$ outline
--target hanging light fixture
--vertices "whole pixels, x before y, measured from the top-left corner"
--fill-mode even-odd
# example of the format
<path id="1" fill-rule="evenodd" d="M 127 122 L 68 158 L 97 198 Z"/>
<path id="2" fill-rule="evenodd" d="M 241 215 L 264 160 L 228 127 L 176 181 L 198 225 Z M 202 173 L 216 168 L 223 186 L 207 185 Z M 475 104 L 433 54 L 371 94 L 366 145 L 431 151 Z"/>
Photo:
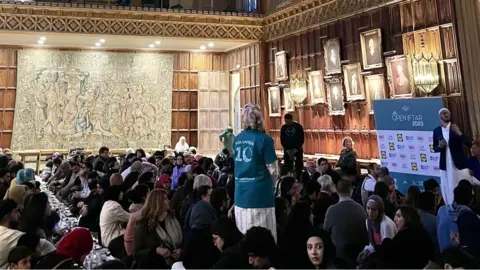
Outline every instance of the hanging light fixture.
<path id="1" fill-rule="evenodd" d="M 298 105 L 302 105 L 305 100 L 306 100 L 307 96 L 307 82 L 303 77 L 298 64 L 297 65 L 297 70 L 296 74 L 292 78 L 290 83 L 291 93 L 292 98 L 295 102 Z"/>
<path id="2" fill-rule="evenodd" d="M 440 84 L 439 78 L 438 59 L 435 54 L 423 52 L 412 57 L 412 64 L 414 76 L 414 82 L 416 87 L 425 92 L 427 96 L 431 96 L 433 90 Z"/>

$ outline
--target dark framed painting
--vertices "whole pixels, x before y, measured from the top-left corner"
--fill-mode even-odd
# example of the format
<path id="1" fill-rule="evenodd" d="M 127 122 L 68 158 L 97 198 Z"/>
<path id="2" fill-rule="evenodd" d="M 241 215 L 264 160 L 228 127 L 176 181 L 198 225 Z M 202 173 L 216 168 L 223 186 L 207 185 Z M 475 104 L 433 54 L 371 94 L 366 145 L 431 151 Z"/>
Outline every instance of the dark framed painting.
<path id="1" fill-rule="evenodd" d="M 362 32 L 360 35 L 361 48 L 363 64 L 363 68 L 366 70 L 372 69 L 379 68 L 383 67 L 383 54 L 381 29 L 375 29 L 370 31 Z"/>

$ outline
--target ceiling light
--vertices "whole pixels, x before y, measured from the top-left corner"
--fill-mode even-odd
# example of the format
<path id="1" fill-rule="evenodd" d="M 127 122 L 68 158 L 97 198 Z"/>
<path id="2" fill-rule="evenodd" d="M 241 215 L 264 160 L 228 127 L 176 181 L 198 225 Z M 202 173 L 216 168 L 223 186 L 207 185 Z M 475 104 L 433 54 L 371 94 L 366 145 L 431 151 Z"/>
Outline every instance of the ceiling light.
<path id="1" fill-rule="evenodd" d="M 105 39 L 100 39 L 99 42 L 101 43 L 105 43 Z"/>
<path id="2" fill-rule="evenodd" d="M 216 45 L 212 42 L 210 42 L 209 44 L 208 42 L 208 47 L 213 47 Z"/>
<path id="3" fill-rule="evenodd" d="M 41 45 L 44 44 L 44 40 L 38 40 L 37 43 Z"/>
<path id="4" fill-rule="evenodd" d="M 149 44 L 149 48 L 154 48 L 156 46 L 153 44 Z"/>
<path id="5" fill-rule="evenodd" d="M 100 47 L 101 45 L 101 43 L 100 42 L 96 42 L 95 45 L 95 46 Z"/>
<path id="6" fill-rule="evenodd" d="M 236 66 L 237 69 L 241 68 L 241 66 L 242 65 L 238 64 Z"/>
<path id="7" fill-rule="evenodd" d="M 48 39 L 45 37 L 40 37 L 40 40 L 45 41 Z"/>
<path id="8" fill-rule="evenodd" d="M 158 45 L 162 43 L 159 41 L 155 41 L 155 45 L 156 44 Z"/>
<path id="9" fill-rule="evenodd" d="M 206 48 L 206 46 L 202 45 L 200 47 L 201 50 L 205 50 Z"/>

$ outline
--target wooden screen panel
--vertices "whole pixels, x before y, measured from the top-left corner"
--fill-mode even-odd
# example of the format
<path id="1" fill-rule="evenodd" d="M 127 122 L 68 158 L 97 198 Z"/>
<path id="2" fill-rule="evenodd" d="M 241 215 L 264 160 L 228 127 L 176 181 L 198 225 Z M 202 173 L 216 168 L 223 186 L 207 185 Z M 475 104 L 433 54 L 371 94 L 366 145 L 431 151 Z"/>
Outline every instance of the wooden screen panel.
<path id="1" fill-rule="evenodd" d="M 17 63 L 16 50 L 11 48 L 0 48 L 0 148 L 9 148 L 11 144 L 14 116 L 16 92 L 16 65 Z"/>

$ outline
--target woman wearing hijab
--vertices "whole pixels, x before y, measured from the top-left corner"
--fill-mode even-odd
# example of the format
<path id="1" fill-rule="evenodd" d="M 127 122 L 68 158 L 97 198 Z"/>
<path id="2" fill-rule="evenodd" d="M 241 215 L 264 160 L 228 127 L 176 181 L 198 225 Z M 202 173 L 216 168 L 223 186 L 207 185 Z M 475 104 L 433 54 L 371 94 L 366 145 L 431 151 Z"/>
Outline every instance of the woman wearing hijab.
<path id="1" fill-rule="evenodd" d="M 163 189 L 168 191 L 169 193 L 172 189 L 171 188 L 171 180 L 169 175 L 167 174 L 161 174 L 155 186 L 157 188 Z"/>
<path id="2" fill-rule="evenodd" d="M 357 154 L 353 148 L 354 143 L 352 139 L 352 138 L 347 136 L 343 139 L 342 144 L 343 148 L 340 154 L 339 161 L 338 159 L 337 166 L 339 167 L 344 171 L 349 170 L 356 171 L 357 169 Z"/>
<path id="3" fill-rule="evenodd" d="M 233 128 L 229 126 L 226 126 L 224 130 L 219 136 L 220 141 L 223 143 L 223 147 L 224 149 L 228 149 L 230 155 L 234 154 L 233 153 L 233 144 L 235 137 L 235 136 L 233 133 Z"/>
<path id="4" fill-rule="evenodd" d="M 397 232 L 397 229 L 395 224 L 389 217 L 385 215 L 384 210 L 384 206 L 383 201 L 378 195 L 373 195 L 368 198 L 366 206 L 367 218 L 366 222 L 366 226 L 369 238 L 369 245 L 365 247 L 364 251 L 359 255 L 359 261 L 362 261 L 377 249 L 382 243 L 385 238 L 393 239 Z"/>
<path id="5" fill-rule="evenodd" d="M 234 169 L 235 183 L 234 210 L 236 223 L 239 229 L 242 233 L 246 233 L 251 227 L 259 226 L 269 229 L 272 233 L 274 239 L 277 239 L 277 224 L 275 216 L 275 196 L 273 190 L 279 174 L 279 169 L 273 139 L 265 134 L 264 121 L 261 113 L 262 109 L 258 105 L 252 104 L 248 104 L 244 107 L 242 119 L 243 131 L 235 138 L 234 142 L 235 170 Z"/>
<path id="6" fill-rule="evenodd" d="M 320 229 L 315 229 L 311 231 L 306 241 L 306 251 L 308 255 L 309 267 L 307 266 L 304 268 L 311 269 L 332 269 L 332 267 L 328 265 L 335 259 L 335 248 L 328 233 Z"/>
<path id="7" fill-rule="evenodd" d="M 17 186 L 10 187 L 6 194 L 5 199 L 10 199 L 14 200 L 17 204 L 19 208 L 19 209 L 23 210 L 24 206 L 24 202 L 27 189 L 26 186 L 22 185 L 15 185 Z"/>
<path id="8" fill-rule="evenodd" d="M 179 260 L 182 253 L 181 247 L 183 239 L 182 231 L 180 225 L 176 219 L 173 212 L 169 208 L 169 204 L 166 191 L 161 189 L 155 189 L 148 195 L 144 206 L 141 212 L 142 218 L 137 225 L 133 242 L 133 255 L 136 268 L 151 269 L 170 269 L 173 263 Z"/>
<path id="9" fill-rule="evenodd" d="M 184 161 L 184 156 L 180 154 L 176 156 L 173 170 L 172 179 L 171 190 L 174 190 L 178 185 L 178 179 L 179 177 L 185 170 L 186 165 Z"/>
<path id="10" fill-rule="evenodd" d="M 16 178 L 11 181 L 10 186 L 6 193 L 4 197 L 6 200 L 10 190 L 18 185 L 20 185 L 24 188 L 26 187 L 24 186 L 27 182 L 31 182 L 35 181 L 35 174 L 34 170 L 30 168 L 25 168 L 27 169 L 22 169 L 17 172 L 16 177 Z M 23 202 L 22 205 L 23 207 Z"/>
<path id="11" fill-rule="evenodd" d="M 93 240 L 90 232 L 84 228 L 75 228 L 63 237 L 58 244 L 56 251 L 44 257 L 35 267 L 35 269 L 75 269 L 74 265 L 75 263 L 81 265 L 86 257 L 91 251 L 93 247 Z"/>
<path id="12" fill-rule="evenodd" d="M 183 136 L 181 136 L 175 147 L 174 151 L 178 154 L 180 154 L 188 151 L 189 150 L 189 146 L 186 142 L 186 138 Z"/>

